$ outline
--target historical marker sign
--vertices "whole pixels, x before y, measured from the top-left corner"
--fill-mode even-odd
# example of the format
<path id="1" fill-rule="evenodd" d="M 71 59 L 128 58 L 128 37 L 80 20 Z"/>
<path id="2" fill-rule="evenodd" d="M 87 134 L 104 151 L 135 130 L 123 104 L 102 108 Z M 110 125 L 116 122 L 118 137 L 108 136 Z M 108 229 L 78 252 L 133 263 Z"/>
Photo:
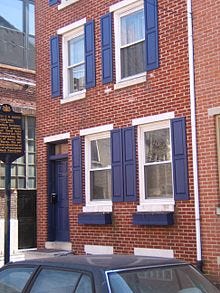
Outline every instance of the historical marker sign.
<path id="1" fill-rule="evenodd" d="M 10 157 L 10 161 L 12 162 L 18 158 L 24 155 L 24 142 L 22 126 L 22 115 L 21 113 L 17 113 L 13 111 L 11 106 L 7 104 L 3 104 L 0 108 L 0 158 L 4 163 L 6 159 Z"/>

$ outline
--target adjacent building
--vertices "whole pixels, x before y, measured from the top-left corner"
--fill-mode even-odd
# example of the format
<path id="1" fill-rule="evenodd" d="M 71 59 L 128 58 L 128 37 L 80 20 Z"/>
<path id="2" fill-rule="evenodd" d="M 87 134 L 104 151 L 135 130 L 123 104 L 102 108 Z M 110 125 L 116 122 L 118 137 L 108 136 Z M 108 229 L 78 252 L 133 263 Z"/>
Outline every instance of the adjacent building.
<path id="1" fill-rule="evenodd" d="M 199 71 L 202 65 L 204 72 L 209 60 L 201 57 L 199 50 L 202 50 L 201 41 L 207 46 L 206 32 L 200 25 L 205 26 L 206 22 L 202 21 L 200 10 L 208 8 L 208 3 L 201 4 L 198 0 L 193 0 L 193 8 L 197 17 L 195 21 L 195 45 L 194 47 L 191 1 L 180 0 L 172 2 L 165 0 L 125 0 L 121 1 L 52 0 L 36 2 L 37 108 L 37 153 L 38 227 L 37 244 L 38 248 L 52 248 L 73 250 L 76 254 L 121 253 L 175 257 L 191 261 L 219 280 L 219 262 L 220 252 L 218 231 L 219 217 L 215 212 L 219 202 L 218 193 L 217 158 L 213 121 L 211 126 L 212 136 L 212 153 L 204 159 L 213 166 L 202 171 L 203 161 L 203 148 L 201 144 L 204 137 L 202 123 L 198 128 L 198 140 L 196 127 L 200 122 L 202 113 L 197 107 L 203 91 L 204 73 Z M 210 191 L 203 185 L 205 173 L 214 167 L 214 186 L 209 182 Z M 207 116 L 202 122 L 207 125 L 208 113 L 201 102 L 200 106 Z M 216 94 L 212 104 L 210 108 L 218 107 Z M 214 43 L 209 49 L 211 54 L 218 49 Z M 195 82 L 198 79 L 202 86 L 195 90 Z M 216 14 L 207 25 L 213 25 Z M 215 248 L 215 251 L 207 252 L 209 247 Z M 210 212 L 204 212 L 205 206 Z M 199 190 L 203 186 L 200 194 Z"/>
<path id="2" fill-rule="evenodd" d="M 22 113 L 23 121 L 23 128 L 25 136 L 25 155 L 13 162 L 11 170 L 11 248 L 11 257 L 18 255 L 19 249 L 24 249 L 36 247 L 36 182 L 35 159 L 35 120 L 36 106 L 35 83 L 35 48 L 34 1 L 30 0 L 2 0 L 0 3 L 0 104 L 7 104 L 11 105 L 14 111 Z M 0 240 L 0 260 L 2 260 L 4 255 L 4 213 L 5 191 L 5 165 L 0 160 Z"/>

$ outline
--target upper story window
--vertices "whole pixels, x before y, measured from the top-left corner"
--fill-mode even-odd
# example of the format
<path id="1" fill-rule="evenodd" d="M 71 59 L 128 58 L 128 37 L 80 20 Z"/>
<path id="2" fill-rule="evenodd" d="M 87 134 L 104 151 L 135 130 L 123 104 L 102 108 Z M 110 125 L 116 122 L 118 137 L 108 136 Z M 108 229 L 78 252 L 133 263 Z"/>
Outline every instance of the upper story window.
<path id="1" fill-rule="evenodd" d="M 34 0 L 1 0 L 0 3 L 0 63 L 18 67 L 22 68 L 33 69 L 35 68 L 35 26 L 34 11 L 35 7 L 34 4 Z"/>
<path id="2" fill-rule="evenodd" d="M 144 12 L 142 8 L 133 12 L 126 13 L 120 17 L 120 47 L 121 69 L 121 79 L 141 73 L 145 71 L 145 47 L 144 38 L 145 40 L 144 33 Z"/>
<path id="3" fill-rule="evenodd" d="M 62 102 L 66 103 L 65 102 L 79 99 L 85 97 L 85 51 L 84 47 L 85 43 L 84 28 L 86 22 L 86 18 L 76 22 L 69 25 L 58 30 L 58 34 L 62 34 L 62 45 L 63 51 L 62 49 L 63 67 L 63 98 Z"/>
<path id="4" fill-rule="evenodd" d="M 78 34 L 80 35 L 74 37 L 67 40 L 68 46 L 68 77 L 69 83 L 68 87 L 70 96 L 73 93 L 83 90 L 85 87 L 85 66 L 84 45 L 84 34 Z"/>
<path id="5" fill-rule="evenodd" d="M 142 1 L 138 1 L 131 5 L 123 7 L 119 9 L 114 12 L 115 37 L 115 41 L 116 71 L 116 80 L 117 82 L 132 78 L 141 75 L 146 71 L 145 58 L 146 55 L 145 50 L 145 30 L 144 9 Z"/>

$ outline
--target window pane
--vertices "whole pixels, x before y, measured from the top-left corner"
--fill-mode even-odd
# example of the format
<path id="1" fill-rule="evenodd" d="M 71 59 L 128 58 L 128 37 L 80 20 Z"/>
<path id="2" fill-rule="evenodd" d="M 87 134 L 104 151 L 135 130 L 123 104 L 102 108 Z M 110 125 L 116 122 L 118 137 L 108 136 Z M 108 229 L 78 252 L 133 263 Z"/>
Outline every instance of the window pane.
<path id="1" fill-rule="evenodd" d="M 13 178 L 11 180 L 11 188 L 17 188 L 16 184 L 16 180 L 17 179 Z"/>
<path id="2" fill-rule="evenodd" d="M 31 153 L 35 152 L 35 142 L 33 141 L 28 141 L 28 152 L 33 152 Z"/>
<path id="3" fill-rule="evenodd" d="M 59 144 L 55 145 L 55 155 L 63 154 L 67 154 L 68 152 L 68 144 L 66 143 L 62 143 L 64 144 Z"/>
<path id="4" fill-rule="evenodd" d="M 1 19 L 0 26 L 6 27 L 9 28 L 20 31 L 22 32 L 23 30 L 23 2 L 19 0 L 1 0 L 0 3 L 0 13 Z"/>
<path id="5" fill-rule="evenodd" d="M 91 196 L 91 200 L 111 200 L 111 170 L 101 170 L 97 171 L 91 171 L 90 174 L 90 186 Z"/>
<path id="6" fill-rule="evenodd" d="M 68 42 L 69 52 L 69 63 L 68 61 L 69 66 L 78 64 L 82 62 L 84 62 L 84 36 L 82 35 L 73 39 Z"/>
<path id="7" fill-rule="evenodd" d="M 69 87 L 70 93 L 73 93 L 77 91 L 83 90 L 85 87 L 85 65 L 83 64 L 69 69 Z"/>
<path id="8" fill-rule="evenodd" d="M 29 34 L 31 35 L 35 35 L 35 20 L 34 9 L 34 5 L 30 3 L 29 4 Z"/>
<path id="9" fill-rule="evenodd" d="M 3 271 L 0 272 L 0 292 L 22 292 L 22 291 L 31 275 L 34 270 L 34 268 L 10 268 L 12 269 L 7 269 Z"/>
<path id="10" fill-rule="evenodd" d="M 145 47 L 144 42 L 141 42 L 134 45 L 121 49 L 121 77 L 124 78 L 140 73 L 145 71 Z"/>
<path id="11" fill-rule="evenodd" d="M 40 273 L 34 284 L 33 289 L 29 292 L 34 293 L 45 292 L 50 293 L 59 292 L 72 293 L 80 277 L 81 273 L 76 272 L 56 270 L 48 269 L 49 270 L 43 269 Z"/>
<path id="12" fill-rule="evenodd" d="M 138 11 L 137 11 L 121 18 L 121 44 L 122 46 L 136 42 L 144 39 L 144 13 L 143 9 Z"/>
<path id="13" fill-rule="evenodd" d="M 18 164 L 17 169 L 18 176 L 24 176 L 25 174 L 25 166 L 19 166 Z"/>
<path id="14" fill-rule="evenodd" d="M 35 154 L 28 154 L 28 163 L 31 164 L 35 164 Z"/>
<path id="15" fill-rule="evenodd" d="M 162 129 L 151 131 L 146 132 L 144 135 L 145 143 L 145 163 L 155 162 L 168 161 L 171 159 L 170 136 L 168 127 L 167 129 Z"/>
<path id="16" fill-rule="evenodd" d="M 27 117 L 28 121 L 27 119 L 28 123 L 28 138 L 30 139 L 34 139 L 35 137 L 35 118 L 33 117 Z"/>
<path id="17" fill-rule="evenodd" d="M 18 184 L 17 188 L 19 189 L 20 188 L 25 188 L 25 178 L 18 178 Z"/>
<path id="18" fill-rule="evenodd" d="M 36 179 L 34 178 L 28 178 L 28 188 L 32 189 L 36 188 Z"/>
<path id="19" fill-rule="evenodd" d="M 11 176 L 16 176 L 16 167 L 17 166 L 13 165 L 11 167 Z"/>
<path id="20" fill-rule="evenodd" d="M 168 198 L 172 197 L 172 176 L 171 163 L 164 163 L 166 164 L 149 165 L 144 167 L 145 185 L 145 198 Z"/>
<path id="21" fill-rule="evenodd" d="M 35 177 L 35 166 L 28 166 L 28 177 Z"/>
<path id="22" fill-rule="evenodd" d="M 99 168 L 103 168 L 107 167 L 111 165 L 110 146 L 110 138 L 102 138 L 104 139 L 100 139 L 91 141 L 91 167 L 92 169 Z"/>

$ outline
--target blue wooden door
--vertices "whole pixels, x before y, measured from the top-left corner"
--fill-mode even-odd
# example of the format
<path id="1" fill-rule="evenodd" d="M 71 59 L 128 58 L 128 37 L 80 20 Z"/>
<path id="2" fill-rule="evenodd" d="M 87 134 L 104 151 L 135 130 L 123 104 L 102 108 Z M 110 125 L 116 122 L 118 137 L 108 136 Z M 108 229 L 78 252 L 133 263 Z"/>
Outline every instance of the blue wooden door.
<path id="1" fill-rule="evenodd" d="M 55 175 L 56 181 L 55 179 L 56 200 L 54 208 L 55 208 L 55 214 L 54 212 L 55 220 L 55 240 L 58 241 L 69 241 L 69 220 L 68 199 L 68 167 L 67 160 L 57 160 L 55 163 Z"/>

